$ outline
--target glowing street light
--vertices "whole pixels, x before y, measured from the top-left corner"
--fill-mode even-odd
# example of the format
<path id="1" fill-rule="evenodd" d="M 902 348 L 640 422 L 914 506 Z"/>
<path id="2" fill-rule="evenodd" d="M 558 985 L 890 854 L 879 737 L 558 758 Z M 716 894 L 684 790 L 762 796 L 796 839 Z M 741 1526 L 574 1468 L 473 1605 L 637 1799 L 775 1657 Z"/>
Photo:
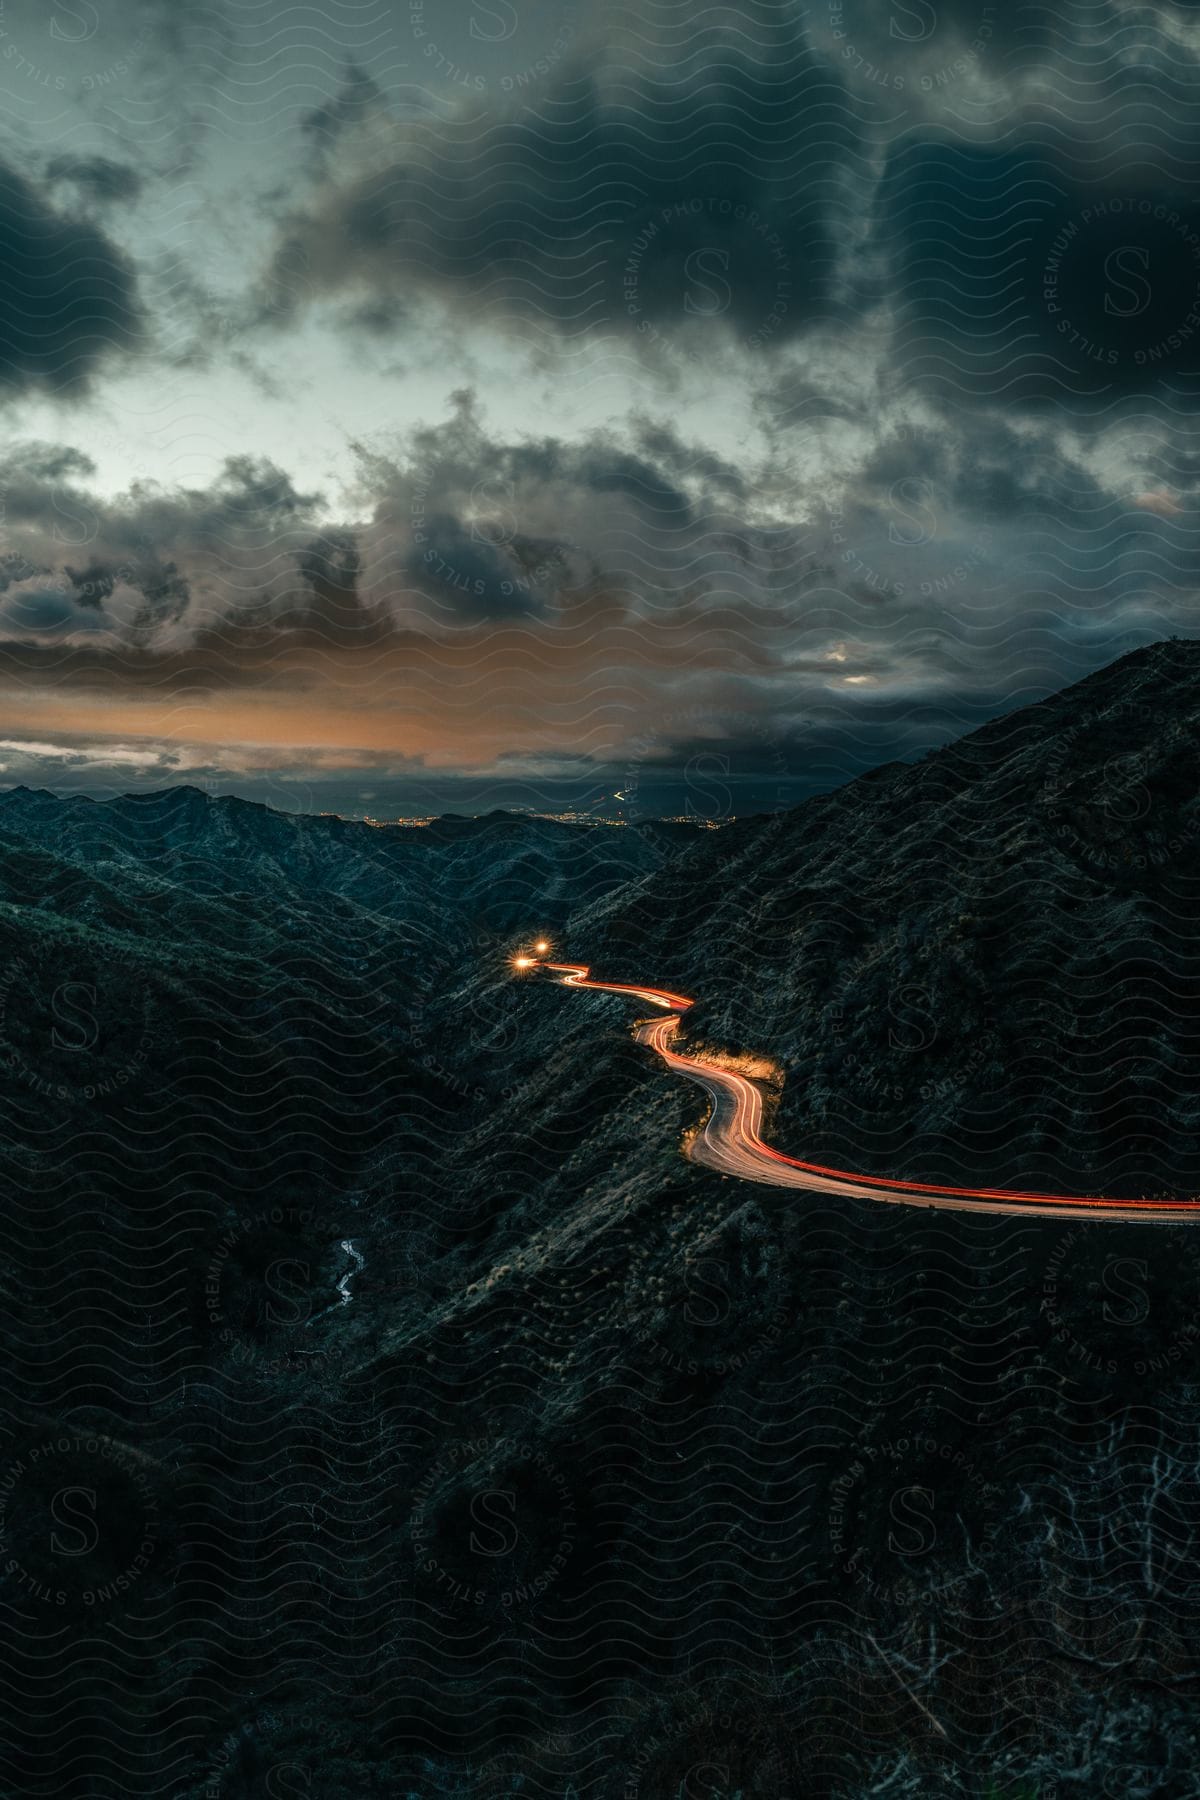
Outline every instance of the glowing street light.
<path id="1" fill-rule="evenodd" d="M 549 951 L 550 945 L 548 941 L 542 940 L 536 943 L 534 947 L 539 954 L 544 954 Z"/>

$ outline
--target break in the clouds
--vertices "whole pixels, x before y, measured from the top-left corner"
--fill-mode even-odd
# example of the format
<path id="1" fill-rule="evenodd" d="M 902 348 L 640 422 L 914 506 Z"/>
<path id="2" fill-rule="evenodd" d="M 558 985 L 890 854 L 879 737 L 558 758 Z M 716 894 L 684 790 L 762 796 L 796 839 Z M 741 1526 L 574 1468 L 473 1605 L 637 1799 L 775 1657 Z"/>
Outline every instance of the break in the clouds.
<path id="1" fill-rule="evenodd" d="M 534 0 L 180 9 L 125 0 L 110 7 L 7 5 L 0 23 L 0 78 L 11 106 L 0 161 L 0 397 L 8 439 L 0 471 L 0 667 L 7 778 L 94 789 L 178 780 L 352 812 L 550 801 L 669 810 L 682 793 L 728 792 L 733 809 L 787 803 L 875 762 L 914 753 L 1157 636 L 1195 630 L 1200 213 L 1195 200 L 1200 42 L 1190 8 L 1109 1 L 1067 9 L 841 0 L 817 7 L 751 0 L 684 20 L 674 6 Z"/>

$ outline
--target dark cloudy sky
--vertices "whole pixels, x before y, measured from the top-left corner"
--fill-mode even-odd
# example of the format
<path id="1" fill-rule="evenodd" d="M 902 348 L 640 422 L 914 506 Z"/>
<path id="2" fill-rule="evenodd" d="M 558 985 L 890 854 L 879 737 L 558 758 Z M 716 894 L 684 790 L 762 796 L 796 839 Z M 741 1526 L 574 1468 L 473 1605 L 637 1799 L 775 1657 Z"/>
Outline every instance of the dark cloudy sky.
<path id="1" fill-rule="evenodd" d="M 972 0 L 745 0 L 735 6 L 585 0 L 2 0 L 0 188 L 0 781 L 104 793 L 186 781 L 294 807 L 378 812 L 556 803 L 715 813 L 788 803 L 876 762 L 911 755 L 1161 636 L 1196 632 L 1200 490 L 1200 8 L 1109 0 L 1011 6 Z"/>

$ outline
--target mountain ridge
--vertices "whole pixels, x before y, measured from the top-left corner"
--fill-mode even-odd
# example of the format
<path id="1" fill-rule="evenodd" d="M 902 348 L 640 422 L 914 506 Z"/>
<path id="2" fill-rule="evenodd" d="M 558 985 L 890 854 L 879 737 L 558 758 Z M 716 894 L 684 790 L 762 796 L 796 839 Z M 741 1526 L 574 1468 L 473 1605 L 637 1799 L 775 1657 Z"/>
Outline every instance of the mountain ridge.
<path id="1" fill-rule="evenodd" d="M 696 996 L 683 1025 L 688 1035 L 775 1058 L 788 1069 L 779 1116 L 781 1149 L 869 1173 L 955 1182 L 989 1177 L 991 1184 L 1084 1188 L 1107 1179 L 1162 1193 L 1178 1180 L 1190 1194 L 1200 1189 L 1200 1116 L 1191 1097 L 1200 1083 L 1200 960 L 1193 922 L 1200 912 L 1200 644 L 1173 641 L 1136 652 L 1052 699 L 993 722 L 879 781 L 861 777 L 788 813 L 738 824 L 598 902 L 574 923 L 570 953 L 608 979 L 659 982 Z M 1145 1068 L 1183 1059 L 1140 1122 L 1126 1083 L 1101 1080 L 1075 1027 L 1089 1020 L 1099 1055 Z M 1022 1132 L 1018 1106 L 1052 1125 L 1053 1142 Z M 1123 999 L 1110 1019 L 1102 1003 L 1106 980 Z"/>

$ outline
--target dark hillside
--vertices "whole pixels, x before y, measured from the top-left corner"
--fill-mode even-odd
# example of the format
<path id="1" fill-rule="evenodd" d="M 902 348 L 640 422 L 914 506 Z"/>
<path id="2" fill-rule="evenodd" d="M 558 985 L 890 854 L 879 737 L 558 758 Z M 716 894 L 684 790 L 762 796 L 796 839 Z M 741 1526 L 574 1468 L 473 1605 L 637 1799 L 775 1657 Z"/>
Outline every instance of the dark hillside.
<path id="1" fill-rule="evenodd" d="M 698 1099 L 629 1038 L 634 1006 L 511 974 L 518 933 L 567 923 L 565 946 L 607 973 L 670 981 L 699 994 L 698 1032 L 778 1056 L 787 1075 L 778 1130 L 790 1145 L 892 1170 L 1055 1171 L 1063 1183 L 1179 1187 L 1193 1168 L 1197 654 L 1169 644 L 910 768 L 891 768 L 790 815 L 706 833 L 672 860 L 669 837 L 492 818 L 396 835 L 174 793 L 102 807 L 19 793 L 0 802 L 0 1173 L 4 1352 L 14 1373 L 0 1447 L 0 1594 L 14 1644 L 0 1710 L 0 1788 L 41 1800 L 239 1800 L 288 1793 L 468 1800 L 864 1800 L 867 1795 L 1039 1800 L 1192 1797 L 1200 1615 L 1193 1546 L 1200 1541 L 1200 1253 L 1191 1230 L 936 1214 L 757 1188 L 691 1165 L 679 1153 Z"/>
<path id="2" fill-rule="evenodd" d="M 793 812 L 726 830 L 576 921 L 572 951 L 618 979 L 662 980 L 700 997 L 688 1030 L 722 1044 L 765 1051 L 787 1072 L 777 1129 L 782 1147 L 820 1161 L 909 1177 L 1135 1194 L 1200 1191 L 1200 644 L 1170 641 L 1136 653 L 1051 700 L 995 722 L 915 766 L 892 765 Z"/>
<path id="3" fill-rule="evenodd" d="M 648 822 L 637 828 L 592 827 L 499 812 L 476 819 L 445 817 L 424 828 L 376 827 L 331 816 L 288 815 L 235 797 L 210 797 L 194 787 L 183 787 L 100 802 L 17 787 L 0 794 L 0 830 L 87 868 L 111 867 L 148 872 L 189 891 L 222 897 L 244 895 L 284 906 L 333 895 L 410 926 L 416 939 L 477 928 L 496 934 L 537 924 L 557 930 L 576 911 L 634 876 L 649 872 L 696 834 L 687 828 Z"/>

